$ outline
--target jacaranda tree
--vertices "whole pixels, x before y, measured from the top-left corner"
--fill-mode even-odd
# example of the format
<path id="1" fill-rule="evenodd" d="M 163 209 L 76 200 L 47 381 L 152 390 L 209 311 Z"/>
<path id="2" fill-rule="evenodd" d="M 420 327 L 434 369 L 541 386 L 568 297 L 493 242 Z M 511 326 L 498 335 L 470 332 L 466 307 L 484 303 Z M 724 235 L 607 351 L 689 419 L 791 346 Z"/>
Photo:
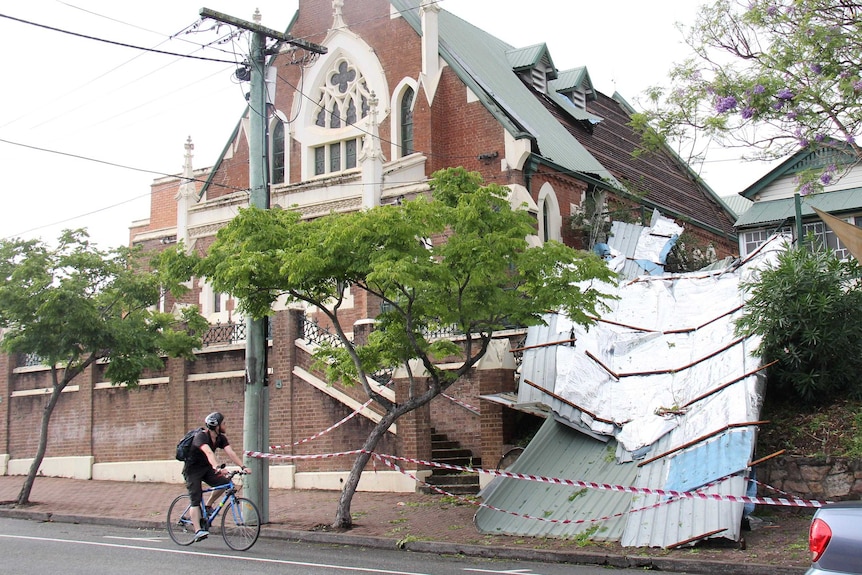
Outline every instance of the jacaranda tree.
<path id="1" fill-rule="evenodd" d="M 649 89 L 650 110 L 635 116 L 635 125 L 642 131 L 647 148 L 669 140 L 690 145 L 688 156 L 695 159 L 705 146 L 718 142 L 721 146 L 742 148 L 748 158 L 768 160 L 783 157 L 800 149 L 835 148 L 847 155 L 838 162 L 826 161 L 820 167 L 801 176 L 798 186 L 803 195 L 835 181 L 846 169 L 862 157 L 858 141 L 862 125 L 862 4 L 843 0 L 714 0 L 702 8 L 694 25 L 687 31 L 686 40 L 694 55 L 673 67 L 668 85 Z"/>

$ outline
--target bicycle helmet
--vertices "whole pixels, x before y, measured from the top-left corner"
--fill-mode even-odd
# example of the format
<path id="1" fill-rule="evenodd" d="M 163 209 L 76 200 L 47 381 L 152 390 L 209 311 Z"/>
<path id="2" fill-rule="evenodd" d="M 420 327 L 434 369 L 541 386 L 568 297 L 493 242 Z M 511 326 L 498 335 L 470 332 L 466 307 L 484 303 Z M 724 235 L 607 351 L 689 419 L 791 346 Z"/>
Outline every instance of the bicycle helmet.
<path id="1" fill-rule="evenodd" d="M 205 417 L 205 424 L 208 429 L 212 430 L 216 430 L 220 425 L 224 419 L 224 416 L 219 412 L 214 412 Z"/>

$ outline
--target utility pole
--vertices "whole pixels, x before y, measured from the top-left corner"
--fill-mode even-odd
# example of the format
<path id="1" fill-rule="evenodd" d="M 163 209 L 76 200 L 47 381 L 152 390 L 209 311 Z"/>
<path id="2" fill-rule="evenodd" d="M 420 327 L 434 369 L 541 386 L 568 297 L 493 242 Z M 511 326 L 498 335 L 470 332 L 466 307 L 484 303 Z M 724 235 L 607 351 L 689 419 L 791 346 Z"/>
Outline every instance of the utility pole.
<path id="1" fill-rule="evenodd" d="M 249 172 L 250 206 L 266 209 L 270 208 L 268 146 L 267 141 L 267 123 L 268 117 L 265 78 L 266 38 L 273 38 L 319 54 L 327 53 L 325 47 L 298 39 L 254 23 L 232 17 L 203 7 L 200 11 L 200 17 L 211 19 L 252 32 L 251 52 L 248 58 L 251 67 L 249 109 Z M 269 448 L 269 394 L 266 363 L 267 339 L 267 320 L 246 318 L 247 325 L 245 370 L 246 374 L 246 389 L 244 399 L 244 416 L 243 445 L 245 451 L 266 452 Z M 257 505 L 261 513 L 261 522 L 269 522 L 269 461 L 263 459 L 245 457 L 246 463 L 253 473 L 246 478 L 245 495 Z"/>

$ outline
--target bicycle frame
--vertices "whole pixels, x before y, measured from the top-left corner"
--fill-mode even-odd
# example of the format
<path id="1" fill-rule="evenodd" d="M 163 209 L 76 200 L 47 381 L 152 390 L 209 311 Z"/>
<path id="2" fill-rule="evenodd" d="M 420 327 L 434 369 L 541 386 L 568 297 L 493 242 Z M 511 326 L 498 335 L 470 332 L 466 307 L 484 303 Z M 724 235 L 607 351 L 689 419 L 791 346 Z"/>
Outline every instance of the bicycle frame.
<path id="1" fill-rule="evenodd" d="M 237 495 L 241 485 L 233 481 L 233 477 L 243 472 L 235 470 L 226 476 L 227 482 L 222 485 L 213 486 L 202 490 L 201 505 L 201 528 L 208 530 L 213 526 L 217 517 L 221 514 L 219 529 L 227 545 L 235 550 L 244 551 L 250 548 L 256 541 L 260 533 L 260 512 L 252 501 Z M 168 509 L 166 526 L 171 539 L 179 545 L 190 545 L 196 541 L 196 528 L 192 520 L 190 497 L 188 493 L 175 497 Z M 207 513 L 206 498 L 204 494 L 212 495 L 220 491 L 224 492 L 217 504 L 214 501 L 212 512 Z"/>
<path id="2" fill-rule="evenodd" d="M 201 507 L 201 517 L 206 526 L 211 526 L 214 520 L 229 501 L 233 501 L 236 497 L 237 487 L 231 478 L 227 484 L 212 487 L 202 490 Z M 213 506 L 213 510 L 211 514 L 207 515 L 207 508 L 204 495 L 217 491 L 225 491 L 218 504 Z"/>

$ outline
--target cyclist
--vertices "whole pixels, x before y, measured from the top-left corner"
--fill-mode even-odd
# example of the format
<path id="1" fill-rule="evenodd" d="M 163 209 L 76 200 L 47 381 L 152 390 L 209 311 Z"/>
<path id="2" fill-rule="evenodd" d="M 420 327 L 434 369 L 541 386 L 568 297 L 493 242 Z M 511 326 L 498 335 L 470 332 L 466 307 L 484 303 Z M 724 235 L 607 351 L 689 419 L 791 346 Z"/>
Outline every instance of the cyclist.
<path id="1" fill-rule="evenodd" d="M 224 417 L 220 412 L 212 412 L 205 419 L 205 429 L 200 430 L 194 437 L 189 456 L 184 463 L 183 474 L 191 502 L 191 519 L 196 529 L 195 542 L 205 539 L 210 534 L 202 525 L 201 506 L 202 496 L 202 481 L 213 487 L 226 484 L 228 480 L 222 473 L 214 454 L 215 450 L 221 448 L 234 463 L 241 467 L 244 473 L 251 473 L 251 470 L 244 466 L 242 460 L 231 447 L 225 432 L 226 427 Z"/>

